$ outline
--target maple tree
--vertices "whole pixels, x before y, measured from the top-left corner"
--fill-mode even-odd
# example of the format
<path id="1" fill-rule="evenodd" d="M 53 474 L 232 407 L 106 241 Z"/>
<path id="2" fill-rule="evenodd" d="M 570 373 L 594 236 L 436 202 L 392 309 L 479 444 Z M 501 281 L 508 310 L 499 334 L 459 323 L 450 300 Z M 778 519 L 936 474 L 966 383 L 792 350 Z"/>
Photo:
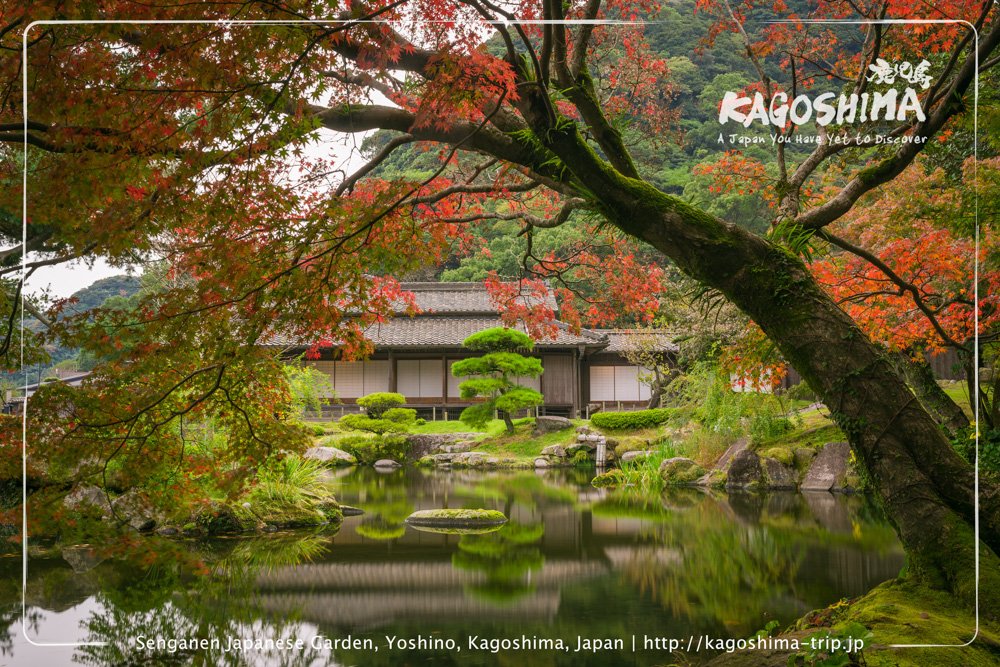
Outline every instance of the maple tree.
<path id="1" fill-rule="evenodd" d="M 813 17 L 874 19 L 868 26 L 811 25 L 779 2 L 700 0 L 698 9 L 716 18 L 708 38 L 731 32 L 739 37 L 758 75 L 756 91 L 794 93 L 831 80 L 858 94 L 871 87 L 864 73 L 881 58 L 931 57 L 936 78 L 921 95 L 925 117 L 873 128 L 907 141 L 882 146 L 860 138 L 857 126 L 826 126 L 828 140 L 799 155 L 777 142 L 774 171 L 766 185 L 774 223 L 768 237 L 723 221 L 651 185 L 629 147 L 630 131 L 660 137 L 674 120 L 663 102 L 671 91 L 667 66 L 647 47 L 642 24 L 598 25 L 592 19 L 641 17 L 658 10 L 653 1 L 517 2 L 501 6 L 487 0 L 396 0 L 392 2 L 184 4 L 109 2 L 77 9 L 60 5 L 3 3 L 0 36 L 7 55 L 2 61 L 3 212 L 19 211 L 21 167 L 28 167 L 28 231 L 29 269 L 78 257 L 100 257 L 118 266 L 155 255 L 171 263 L 171 280 L 131 310 L 58 318 L 60 303 L 44 314 L 50 335 L 107 360 L 79 392 L 56 392 L 29 415 L 31 434 L 50 456 L 83 448 L 98 461 L 184 452 L 168 425 L 201 410 L 230 421 L 233 459 L 260 456 L 291 432 L 281 415 L 286 390 L 265 380 L 271 359 L 253 345 L 279 333 L 338 346 L 350 357 L 370 349 L 361 332 L 407 298 L 392 276 L 441 260 L 452 246 L 468 241 L 466 224 L 508 216 L 527 234 L 586 216 L 609 243 L 622 235 L 656 250 L 688 276 L 719 292 L 749 316 L 830 407 L 910 553 L 909 575 L 972 600 L 973 470 L 952 448 L 942 431 L 871 338 L 833 301 L 798 255 L 803 240 L 824 235 L 866 195 L 903 174 L 933 138 L 964 112 L 977 72 L 995 65 L 1000 26 L 993 3 L 950 0 L 916 10 L 909 3 L 833 1 L 819 4 Z M 346 171 L 325 144 L 331 132 L 352 134 L 385 130 L 393 136 L 363 167 Z M 374 172 L 394 151 L 411 143 L 438 150 L 439 166 L 427 177 L 382 179 Z M 994 570 L 1000 543 L 1000 492 L 984 479 L 980 523 L 986 573 Z M 641 270 L 623 253 L 610 253 L 621 261 L 594 266 L 628 299 L 649 300 L 627 286 Z M 25 34 L 28 61 L 19 62 L 20 33 L 33 19 L 128 16 L 132 23 L 32 26 Z M 953 23 L 906 31 L 877 20 L 926 15 L 968 19 L 980 37 Z M 540 273 L 580 281 L 572 257 L 542 256 L 529 262 Z M 760 8 L 789 21 L 747 31 L 747 17 Z M 141 24 L 143 19 L 226 19 L 222 24 Z M 22 93 L 29 113 L 24 125 L 15 111 Z M 242 20 L 283 21 L 268 25 L 243 24 Z M 796 125 L 773 129 L 790 138 Z M 16 241 L 3 259 L 22 252 Z M 541 327 L 547 313 L 531 312 Z M 7 342 L 0 351 L 14 365 Z M 835 164 L 838 177 L 822 182 Z M 582 253 L 580 266 L 597 263 Z M 0 277 L 18 274 L 7 264 Z M 70 413 L 69 422 L 46 417 Z"/>

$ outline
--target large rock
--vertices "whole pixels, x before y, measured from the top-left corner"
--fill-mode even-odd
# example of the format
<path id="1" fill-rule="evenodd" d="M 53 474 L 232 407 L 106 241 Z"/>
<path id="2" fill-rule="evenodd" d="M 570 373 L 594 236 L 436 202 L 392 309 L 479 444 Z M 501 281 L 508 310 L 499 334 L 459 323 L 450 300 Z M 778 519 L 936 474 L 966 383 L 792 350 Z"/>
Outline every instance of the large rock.
<path id="1" fill-rule="evenodd" d="M 710 471 L 699 480 L 698 484 L 703 486 L 718 487 L 727 485 L 727 480 L 729 468 L 732 461 L 739 453 L 747 449 L 749 444 L 748 439 L 740 439 L 731 445 L 722 455 Z"/>
<path id="2" fill-rule="evenodd" d="M 467 432 L 459 433 L 429 434 L 412 434 L 405 436 L 409 447 L 409 456 L 415 459 L 419 459 L 429 454 L 444 452 L 467 451 L 467 450 L 449 448 L 460 443 L 474 441 L 479 434 Z"/>
<path id="3" fill-rule="evenodd" d="M 93 485 L 81 485 L 74 488 L 63 500 L 64 507 L 74 512 L 87 513 L 96 513 L 104 517 L 110 516 L 110 505 L 106 492 Z"/>
<path id="4" fill-rule="evenodd" d="M 534 460 L 534 466 L 537 470 L 537 468 L 549 468 L 549 461 L 545 458 L 539 457 Z"/>
<path id="5" fill-rule="evenodd" d="M 780 490 L 797 488 L 797 476 L 793 468 L 774 458 L 765 457 L 760 460 L 765 474 L 764 486 L 769 489 Z"/>
<path id="6" fill-rule="evenodd" d="M 317 446 L 308 449 L 303 455 L 303 458 L 317 461 L 325 464 L 334 466 L 343 465 L 354 465 L 357 459 L 349 453 L 335 447 L 323 446 Z"/>
<path id="7" fill-rule="evenodd" d="M 749 445 L 749 441 L 744 438 L 736 441 L 727 449 L 716 463 L 715 468 L 720 470 L 727 471 L 733 459 L 740 453 L 746 450 Z"/>
<path id="8" fill-rule="evenodd" d="M 157 524 L 156 513 L 148 499 L 141 493 L 133 489 L 114 500 L 111 505 L 118 518 L 122 519 L 133 529 L 141 532 L 153 530 Z"/>
<path id="9" fill-rule="evenodd" d="M 573 427 L 573 422 L 566 418 L 555 416 L 542 416 L 536 418 L 535 422 L 534 431 L 535 435 L 540 435 L 552 432 L 564 430 Z"/>
<path id="10" fill-rule="evenodd" d="M 374 467 L 377 469 L 389 470 L 393 470 L 401 467 L 400 463 L 392 459 L 380 459 L 374 462 Z"/>
<path id="11" fill-rule="evenodd" d="M 463 441 L 461 442 L 457 442 L 453 444 L 447 444 L 438 446 L 435 451 L 437 453 L 458 453 L 467 452 L 471 450 L 475 447 L 476 443 L 472 441 Z"/>
<path id="12" fill-rule="evenodd" d="M 845 488 L 848 474 L 850 447 L 846 442 L 835 442 L 826 444 L 812 462 L 801 485 L 801 490 L 816 491 L 838 490 Z"/>
<path id="13" fill-rule="evenodd" d="M 551 445 L 546 447 L 540 452 L 541 456 L 553 456 L 561 458 L 565 458 L 567 455 L 567 450 L 563 446 L 559 445 Z"/>
<path id="14" fill-rule="evenodd" d="M 748 449 L 742 449 L 728 462 L 728 470 L 726 488 L 746 488 L 759 486 L 763 480 L 763 470 L 758 455 Z"/>
<path id="15" fill-rule="evenodd" d="M 642 460 L 656 453 L 654 450 L 634 450 L 632 451 L 628 451 L 621 455 L 620 460 L 623 463 L 633 461 Z"/>
<path id="16" fill-rule="evenodd" d="M 705 470 L 701 466 L 691 459 L 683 457 L 674 457 L 661 462 L 659 469 L 659 474 L 666 484 L 681 485 L 694 484 L 705 474 Z"/>
<path id="17" fill-rule="evenodd" d="M 485 465 L 491 457 L 487 454 L 483 452 L 478 452 L 472 451 L 450 455 L 452 464 L 458 466 L 475 467 Z"/>

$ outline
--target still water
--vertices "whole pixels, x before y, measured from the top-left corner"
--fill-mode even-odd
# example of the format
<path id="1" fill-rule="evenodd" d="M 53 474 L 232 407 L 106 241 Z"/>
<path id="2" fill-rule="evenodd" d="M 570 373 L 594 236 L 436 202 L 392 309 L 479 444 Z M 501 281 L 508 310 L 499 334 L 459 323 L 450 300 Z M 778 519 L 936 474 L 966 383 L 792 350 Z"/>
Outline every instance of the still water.
<path id="1" fill-rule="evenodd" d="M 13 666 L 78 664 L 321 665 L 652 665 L 672 663 L 679 657 L 648 642 L 653 639 L 724 638 L 749 636 L 773 619 L 786 624 L 808 611 L 863 592 L 900 572 L 904 554 L 890 526 L 864 498 L 825 494 L 725 495 L 684 488 L 653 497 L 629 490 L 597 490 L 589 485 L 593 471 L 497 472 L 400 470 L 385 474 L 360 468 L 336 471 L 330 480 L 342 502 L 364 509 L 364 515 L 346 518 L 338 530 L 282 533 L 252 538 L 202 541 L 159 538 L 115 555 L 84 548 L 69 551 L 41 550 L 29 561 L 27 634 L 34 643 L 96 642 L 102 645 L 36 647 L 23 636 L 20 621 L 20 557 L 15 553 L 0 560 L 0 595 L 5 633 L 0 633 L 0 664 Z M 442 507 L 498 508 L 511 518 L 507 526 L 487 534 L 458 535 L 417 531 L 402 522 L 412 511 Z M 599 650 L 577 650 L 579 640 L 599 639 Z M 520 642 L 531 650 L 503 650 L 503 640 Z M 712 651 L 686 655 L 690 663 L 710 658 Z"/>

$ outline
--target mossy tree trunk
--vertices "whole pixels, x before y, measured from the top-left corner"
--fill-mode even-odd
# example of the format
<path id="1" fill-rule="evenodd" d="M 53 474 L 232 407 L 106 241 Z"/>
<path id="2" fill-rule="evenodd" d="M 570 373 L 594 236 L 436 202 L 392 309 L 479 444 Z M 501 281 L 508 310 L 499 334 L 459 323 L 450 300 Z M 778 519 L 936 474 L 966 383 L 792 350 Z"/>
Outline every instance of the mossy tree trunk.
<path id="1" fill-rule="evenodd" d="M 616 227 L 662 251 L 690 276 L 719 291 L 757 323 L 830 408 L 908 552 L 908 574 L 933 586 L 945 588 L 970 603 L 974 598 L 974 469 L 954 451 L 941 428 L 898 374 L 884 349 L 874 344 L 819 286 L 802 261 L 788 250 L 732 224 L 717 219 L 639 180 L 622 175 L 597 157 L 570 123 L 550 127 L 543 135 L 546 146 L 557 154 L 594 196 L 595 204 Z M 983 485 L 981 520 L 984 568 L 999 569 L 996 553 L 1000 551 L 1000 496 L 995 485 Z M 990 592 L 995 598 L 1000 594 L 1000 584 Z"/>
<path id="2" fill-rule="evenodd" d="M 944 430 L 949 437 L 954 437 L 970 426 L 969 419 L 959 405 L 948 396 L 938 383 L 930 366 L 926 363 L 915 361 L 905 352 L 898 352 L 890 358 L 899 374 L 904 378 L 928 412 Z"/>
<path id="3" fill-rule="evenodd" d="M 895 525 L 908 552 L 910 573 L 971 601 L 974 590 L 973 522 L 975 513 L 973 468 L 954 451 L 944 432 L 892 366 L 888 352 L 876 346 L 820 288 L 801 261 L 786 250 L 737 228 L 689 211 L 658 194 L 642 192 L 608 211 L 618 225 L 664 251 L 692 276 L 717 289 L 757 322 L 829 407 L 836 422 L 847 435 L 854 452 Z M 995 552 L 1000 546 L 1000 514 L 995 487 L 983 496 L 982 538 Z M 995 554 L 984 560 L 996 563 Z"/>

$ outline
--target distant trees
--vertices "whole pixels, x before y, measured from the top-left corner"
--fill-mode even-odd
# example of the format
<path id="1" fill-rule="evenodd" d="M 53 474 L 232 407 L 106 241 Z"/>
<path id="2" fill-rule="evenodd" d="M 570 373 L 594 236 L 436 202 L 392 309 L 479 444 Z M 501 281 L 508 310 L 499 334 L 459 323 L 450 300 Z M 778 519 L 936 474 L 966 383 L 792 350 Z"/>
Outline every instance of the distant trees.
<path id="1" fill-rule="evenodd" d="M 514 433 L 514 427 L 511 415 L 518 411 L 539 405 L 544 401 L 541 393 L 517 383 L 515 379 L 523 377 L 534 378 L 540 376 L 543 371 L 540 359 L 524 356 L 519 353 L 533 350 L 533 340 L 526 334 L 516 330 L 500 327 L 496 327 L 473 334 L 462 342 L 468 350 L 486 352 L 481 356 L 462 360 L 455 363 L 451 369 L 454 377 L 473 376 L 459 385 L 460 395 L 463 399 L 486 398 L 484 402 L 473 405 L 463 410 L 460 419 L 471 426 L 481 427 L 493 418 L 494 413 L 498 412 L 505 423 L 508 433 Z"/>

